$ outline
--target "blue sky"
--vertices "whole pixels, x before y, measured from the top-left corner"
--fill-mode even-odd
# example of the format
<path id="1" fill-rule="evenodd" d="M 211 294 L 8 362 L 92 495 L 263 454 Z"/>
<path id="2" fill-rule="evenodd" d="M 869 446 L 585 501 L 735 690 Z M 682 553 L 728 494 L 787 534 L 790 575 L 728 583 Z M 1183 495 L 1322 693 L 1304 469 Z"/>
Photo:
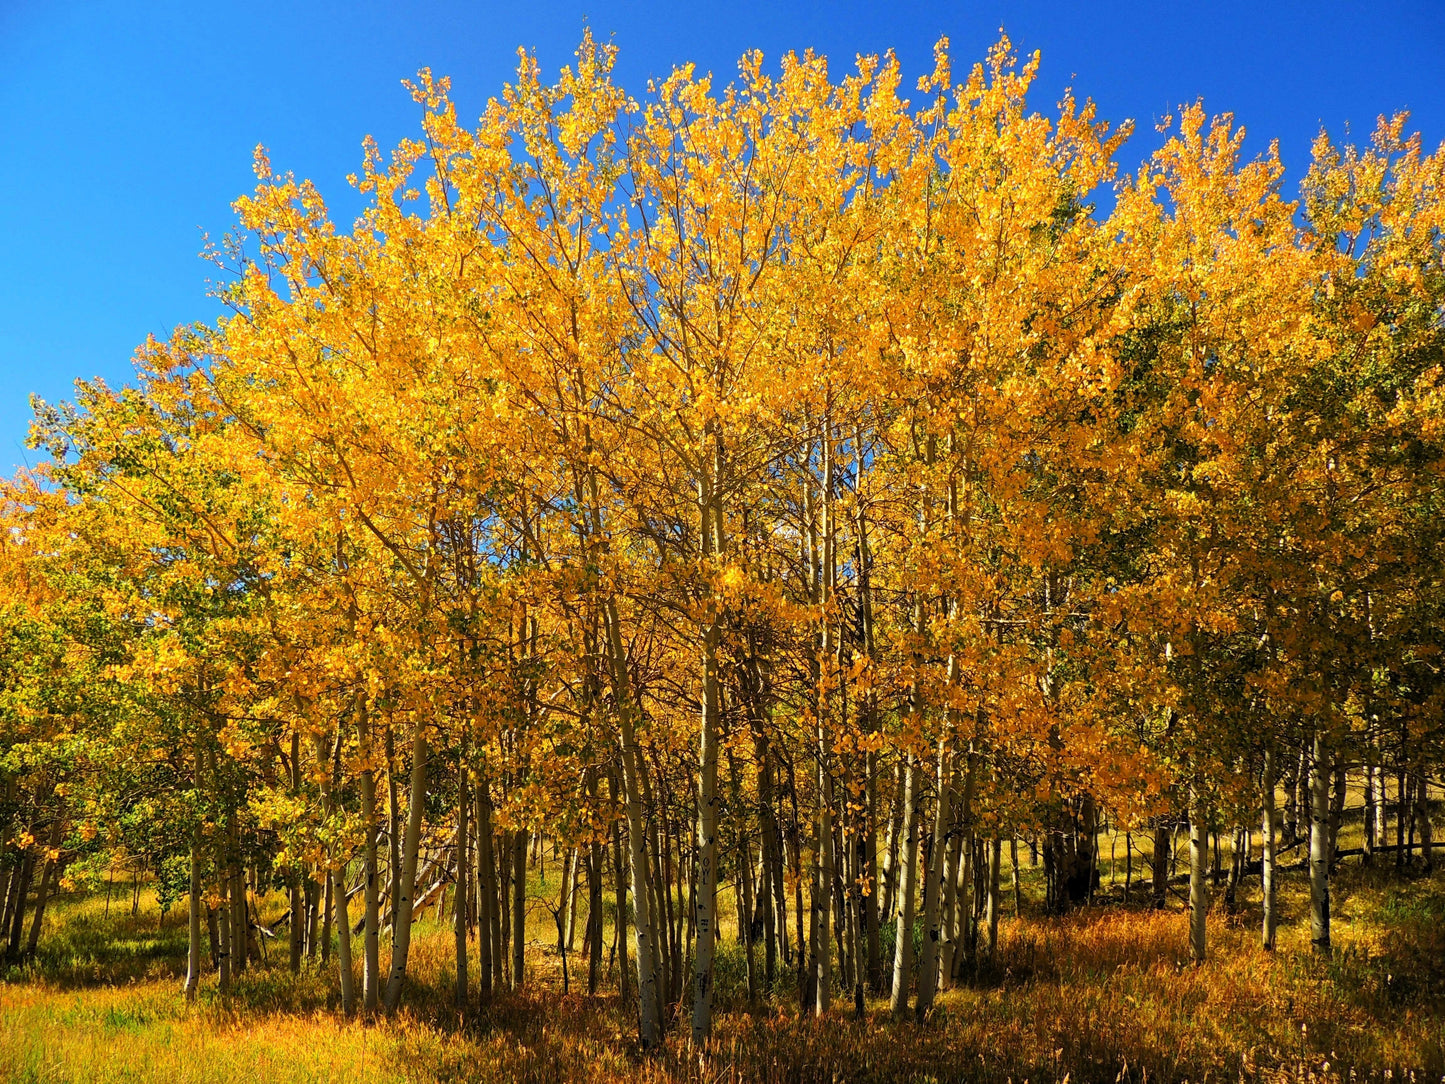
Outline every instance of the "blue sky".
<path id="1" fill-rule="evenodd" d="M 1257 152 L 1276 136 L 1296 178 L 1319 126 L 1365 139 L 1379 113 L 1408 108 L 1430 147 L 1445 140 L 1445 0 L 1172 2 L 739 3 L 460 3 L 338 3 L 72 2 L 0 0 L 0 471 L 37 458 L 23 449 L 32 391 L 50 400 L 68 398 L 76 377 L 127 380 L 132 350 L 144 337 L 217 312 L 205 293 L 209 266 L 197 258 L 203 229 L 217 237 L 233 223 L 229 203 L 252 186 L 251 150 L 266 143 L 275 167 L 314 179 L 346 222 L 358 208 L 343 179 L 358 166 L 362 136 L 373 134 L 385 147 L 416 130 L 418 112 L 399 82 L 425 64 L 451 77 L 461 116 L 474 118 L 512 72 L 518 45 L 535 48 L 548 72 L 567 62 L 585 24 L 620 45 L 620 81 L 639 95 L 647 78 L 686 60 L 728 77 L 742 51 L 760 47 L 768 56 L 811 47 L 847 68 L 856 54 L 895 49 L 912 76 L 926 70 L 936 38 L 950 36 L 958 69 L 981 57 L 1003 27 L 1022 50 L 1044 53 L 1037 107 L 1047 109 L 1067 84 L 1098 102 L 1105 117 L 1139 123 L 1120 161 L 1131 167 L 1155 146 L 1154 120 L 1201 96 L 1211 112 L 1234 111 Z"/>

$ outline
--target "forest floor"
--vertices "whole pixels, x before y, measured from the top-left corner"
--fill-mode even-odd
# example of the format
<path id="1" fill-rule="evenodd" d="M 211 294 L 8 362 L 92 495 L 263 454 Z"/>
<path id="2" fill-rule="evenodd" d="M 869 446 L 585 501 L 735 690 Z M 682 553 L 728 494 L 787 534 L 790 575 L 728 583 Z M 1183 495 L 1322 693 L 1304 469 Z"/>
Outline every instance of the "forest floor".
<path id="1" fill-rule="evenodd" d="M 1210 960 L 1197 968 L 1188 961 L 1186 917 L 1177 893 L 1164 913 L 1145 910 L 1143 900 L 1085 907 L 1061 918 L 1038 914 L 1039 874 L 1027 868 L 1022 877 L 1024 916 L 1015 918 L 1007 890 L 996 966 L 944 994 L 927 1024 L 891 1022 L 884 999 L 870 999 L 860 1020 L 842 994 L 823 1021 L 799 1016 L 790 975 L 776 995 L 748 1008 L 742 950 L 729 935 L 720 950 L 715 1049 L 703 1060 L 688 1045 L 686 1011 L 673 1021 L 665 1049 L 643 1058 L 636 1045 L 636 1022 L 617 997 L 615 967 L 602 997 L 563 992 L 553 924 L 540 902 L 529 918 L 528 988 L 498 996 L 492 1008 L 462 1021 L 452 1006 L 453 934 L 430 915 L 418 926 L 403 1012 L 386 1020 L 347 1021 L 335 1009 L 335 969 L 308 962 L 299 976 L 285 968 L 285 942 L 269 946 L 270 963 L 248 969 L 224 1000 L 209 975 L 198 1004 L 187 1005 L 178 992 L 185 965 L 184 908 L 162 917 L 148 888 L 133 915 L 129 891 L 72 893 L 48 911 L 38 958 L 0 981 L 0 1082 L 278 1082 L 625 1081 L 965 1081 L 1382 1080 L 1445 1081 L 1445 873 L 1398 872 L 1390 862 L 1366 869 L 1354 858 L 1341 865 L 1334 881 L 1334 954 L 1322 960 L 1309 951 L 1307 885 L 1300 869 L 1284 875 L 1278 951 L 1260 949 L 1258 877 L 1251 879 L 1235 914 L 1225 914 L 1219 892 L 1208 925 Z M 539 898 L 557 887 L 545 882 L 531 886 Z"/>

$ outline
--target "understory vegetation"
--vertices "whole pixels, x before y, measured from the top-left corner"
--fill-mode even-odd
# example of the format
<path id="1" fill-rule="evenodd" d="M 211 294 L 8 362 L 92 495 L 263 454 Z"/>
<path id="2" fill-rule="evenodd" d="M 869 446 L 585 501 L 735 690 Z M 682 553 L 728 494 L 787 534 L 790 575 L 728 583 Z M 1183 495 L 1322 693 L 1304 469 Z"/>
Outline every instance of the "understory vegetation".
<path id="1" fill-rule="evenodd" d="M 556 944 L 528 944 L 529 987 L 498 994 L 487 1010 L 459 1015 L 455 1008 L 451 929 L 438 920 L 421 921 L 406 1010 L 356 1026 L 339 1016 L 330 969 L 309 960 L 293 975 L 277 947 L 222 994 L 210 983 L 195 1006 L 175 996 L 185 972 L 186 933 L 175 911 L 160 915 L 153 887 L 142 885 L 134 913 L 130 882 L 121 881 L 107 907 L 103 889 L 58 900 L 35 960 L 9 969 L 0 988 L 0 1063 L 5 1081 L 52 1082 L 352 1081 L 619 1082 L 1048 1081 L 1358 1080 L 1437 1081 L 1445 1070 L 1445 874 L 1402 876 L 1390 865 L 1347 865 L 1337 874 L 1336 952 L 1326 960 L 1309 951 L 1307 885 L 1298 871 L 1284 876 L 1279 949 L 1267 953 L 1258 942 L 1258 885 L 1241 890 L 1234 913 L 1217 906 L 1208 919 L 1214 955 L 1205 967 L 1193 966 L 1178 904 L 1159 912 L 1136 902 L 1099 904 L 1059 917 L 1044 915 L 1040 872 L 1025 865 L 1021 881 L 1024 916 L 1002 918 L 997 959 L 941 994 L 929 1023 L 891 1022 L 885 1000 L 869 997 L 862 1016 L 840 1004 L 821 1020 L 799 1012 L 791 977 L 749 1005 L 743 949 L 729 928 L 719 949 L 717 1035 L 704 1058 L 679 1034 L 648 1055 L 640 1047 L 634 1010 L 617 995 L 615 970 L 597 996 L 563 991 Z M 555 896 L 559 883 L 534 880 L 529 892 Z M 273 897 L 264 911 L 271 918 L 283 901 Z"/>

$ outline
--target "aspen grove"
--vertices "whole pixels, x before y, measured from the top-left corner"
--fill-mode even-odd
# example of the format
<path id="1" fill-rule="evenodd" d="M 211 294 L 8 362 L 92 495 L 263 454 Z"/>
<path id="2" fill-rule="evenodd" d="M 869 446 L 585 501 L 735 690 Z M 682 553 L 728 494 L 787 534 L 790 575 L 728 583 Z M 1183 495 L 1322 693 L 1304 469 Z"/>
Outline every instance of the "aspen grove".
<path id="1" fill-rule="evenodd" d="M 555 83 L 523 52 L 515 79 L 470 128 L 428 70 L 410 84 L 422 128 L 388 155 L 369 139 L 354 184 L 366 207 L 349 229 L 334 222 L 320 191 L 256 156 L 257 188 L 236 202 L 237 230 L 209 249 L 227 315 L 142 345 L 133 387 L 79 382 L 74 404 L 38 403 L 31 439 L 49 462 L 5 481 L 0 546 L 0 952 L 14 962 L 36 953 L 47 905 L 85 862 L 130 863 L 184 912 L 189 949 L 183 996 L 229 987 L 266 952 L 295 969 L 322 952 L 341 1014 L 390 1014 L 407 1003 L 415 921 L 429 910 L 455 923 L 455 1005 L 465 1015 L 537 979 L 525 945 L 555 940 L 568 989 L 618 992 L 646 1049 L 676 1033 L 709 1044 L 723 937 L 742 946 L 747 995 L 841 1016 L 884 998 L 893 1017 L 927 1019 L 941 993 L 988 964 L 1024 853 L 1042 864 L 1046 913 L 1106 902 L 1098 870 L 1106 832 L 1132 850 L 1123 894 L 1178 912 L 1195 963 L 1212 966 L 1204 917 L 1254 880 L 1264 900 L 1257 938 L 1274 947 L 1280 870 L 1306 861 L 1313 949 L 1331 953 L 1331 884 L 1344 860 L 1429 870 L 1445 745 L 1445 474 L 1445 148 L 1429 154 L 1397 115 L 1360 147 L 1318 138 L 1305 177 L 1288 185 L 1275 148 L 1249 159 L 1234 119 L 1185 106 L 1134 173 L 1119 163 L 1128 133 L 1070 94 L 1044 113 L 1027 101 L 1038 63 L 1003 40 L 960 80 L 944 41 L 916 86 L 889 54 L 835 78 L 822 56 L 744 57 L 727 87 L 684 66 L 635 99 L 613 81 L 614 48 L 587 37 Z M 1363 847 L 1336 845 L 1349 798 L 1363 802 Z M 560 862 L 561 893 L 529 896 L 529 869 Z"/>

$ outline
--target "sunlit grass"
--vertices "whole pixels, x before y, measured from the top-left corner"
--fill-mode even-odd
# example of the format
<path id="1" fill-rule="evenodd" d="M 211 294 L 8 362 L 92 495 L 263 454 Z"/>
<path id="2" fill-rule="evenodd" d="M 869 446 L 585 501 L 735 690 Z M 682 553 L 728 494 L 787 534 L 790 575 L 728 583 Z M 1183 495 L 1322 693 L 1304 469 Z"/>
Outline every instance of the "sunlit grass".
<path id="1" fill-rule="evenodd" d="M 1037 916 L 1038 872 L 1024 865 L 1025 917 L 1003 919 L 998 959 L 962 986 L 946 991 L 928 1025 L 892 1023 L 882 1000 L 869 1000 L 864 1020 L 853 1019 L 850 999 L 840 995 L 826 1021 L 809 1020 L 784 997 L 747 1010 L 740 946 L 725 936 L 720 966 L 715 1050 L 701 1062 L 687 1044 L 685 1018 L 674 1023 L 665 1050 L 644 1059 L 637 1047 L 634 1020 L 617 998 L 615 963 L 598 998 L 585 997 L 586 961 L 574 954 L 572 993 L 563 997 L 554 924 L 539 903 L 529 913 L 528 987 L 463 1020 L 453 1007 L 454 941 L 448 924 L 429 914 L 414 941 L 406 1010 L 391 1020 L 347 1021 L 336 1011 L 334 966 L 308 960 L 298 976 L 286 969 L 284 937 L 221 998 L 210 975 L 196 1005 L 178 995 L 185 948 L 183 912 L 161 917 L 146 890 L 139 914 L 95 896 L 58 900 L 34 964 L 10 972 L 0 990 L 0 1079 L 22 1081 L 416 1081 L 710 1081 L 956 1080 L 960 1081 L 1330 1079 L 1440 1080 L 1445 1074 L 1445 877 L 1401 879 L 1391 866 L 1369 869 L 1347 862 L 1335 878 L 1335 955 L 1326 961 L 1309 953 L 1306 885 L 1298 872 L 1283 879 L 1279 951 L 1259 948 L 1257 879 L 1248 884 L 1233 915 L 1216 906 L 1209 923 L 1210 961 L 1200 968 L 1188 963 L 1185 917 L 1176 902 L 1164 913 L 1116 906 L 1085 908 L 1058 919 Z M 555 900 L 556 877 L 530 888 Z"/>

